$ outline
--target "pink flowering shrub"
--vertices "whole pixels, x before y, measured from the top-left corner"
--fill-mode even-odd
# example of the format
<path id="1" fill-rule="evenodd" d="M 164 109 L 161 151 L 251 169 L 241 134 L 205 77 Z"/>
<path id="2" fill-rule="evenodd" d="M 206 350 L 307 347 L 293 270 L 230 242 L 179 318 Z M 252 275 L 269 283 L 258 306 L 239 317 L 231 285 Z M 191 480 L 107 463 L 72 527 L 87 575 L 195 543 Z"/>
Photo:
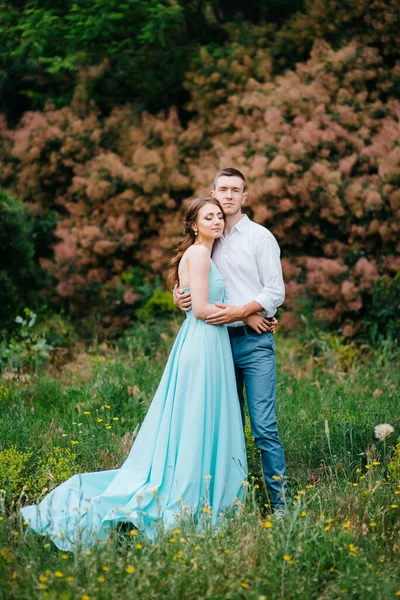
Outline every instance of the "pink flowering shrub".
<path id="1" fill-rule="evenodd" d="M 245 173 L 250 185 L 248 207 L 252 217 L 272 230 L 281 244 L 287 288 L 286 312 L 282 320 L 292 324 L 297 300 L 303 296 L 314 298 L 317 320 L 341 325 L 344 334 L 353 335 L 357 330 L 359 318 L 368 307 L 377 279 L 383 276 L 391 278 L 400 269 L 399 248 L 400 201 L 400 102 L 389 97 L 400 74 L 400 61 L 390 70 L 384 70 L 381 57 L 375 49 L 351 44 L 335 52 L 326 43 L 317 43 L 308 62 L 297 65 L 297 69 L 271 81 L 248 80 L 242 92 L 231 95 L 226 103 L 218 106 L 213 120 L 199 104 L 192 129 L 201 130 L 209 145 L 209 151 L 200 150 L 201 163 L 209 181 L 216 168 L 234 165 Z M 205 191 L 204 173 L 200 174 L 197 166 L 192 159 L 187 165 L 197 195 Z M 202 146 L 195 134 L 192 145 Z M 388 94 L 386 103 L 380 99 Z"/>
<path id="2" fill-rule="evenodd" d="M 210 50 L 201 52 L 185 82 L 191 96 L 192 118 L 184 129 L 173 109 L 167 114 L 137 116 L 131 106 L 116 107 L 108 117 L 102 120 L 91 107 L 48 108 L 44 113 L 28 113 L 0 150 L 0 168 L 3 173 L 12 163 L 16 174 L 12 190 L 37 214 L 51 206 L 59 213 L 53 259 L 42 260 L 42 266 L 55 274 L 58 292 L 78 313 L 97 308 L 108 314 L 130 314 L 140 294 L 135 278 L 135 269 L 165 276 L 167 263 L 182 230 L 182 208 L 190 198 L 208 194 L 216 170 L 231 165 L 243 171 L 249 182 L 248 212 L 253 219 L 271 229 L 280 243 L 288 295 L 281 323 L 290 327 L 297 323 L 303 297 L 311 299 L 317 321 L 340 327 L 345 335 L 354 336 L 360 325 L 360 320 L 370 309 L 378 280 L 391 281 L 399 269 L 400 177 L 400 104 L 396 97 L 396 86 L 400 76 L 400 61 L 388 68 L 377 48 L 351 43 L 336 51 L 322 41 L 315 44 L 310 59 L 274 79 L 268 52 L 261 42 L 256 42 L 250 53 L 235 40 L 217 55 Z"/>

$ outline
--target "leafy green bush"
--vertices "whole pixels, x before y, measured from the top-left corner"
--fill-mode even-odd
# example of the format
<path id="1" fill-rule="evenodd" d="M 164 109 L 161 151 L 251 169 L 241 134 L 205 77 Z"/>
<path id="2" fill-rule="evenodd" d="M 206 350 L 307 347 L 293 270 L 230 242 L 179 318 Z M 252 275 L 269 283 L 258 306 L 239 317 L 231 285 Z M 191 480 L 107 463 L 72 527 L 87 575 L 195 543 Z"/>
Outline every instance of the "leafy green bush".
<path id="1" fill-rule="evenodd" d="M 12 447 L 0 450 L 0 489 L 4 490 L 6 494 L 6 497 L 17 499 L 26 483 L 29 479 L 31 475 L 31 470 L 28 466 L 32 458 L 32 452 L 24 452 Z"/>
<path id="2" fill-rule="evenodd" d="M 29 301 L 35 288 L 35 280 L 36 268 L 34 262 L 34 247 L 30 238 L 31 228 L 27 214 L 22 203 L 16 200 L 0 189 L 0 288 L 1 292 L 0 315 L 0 330 L 10 328 L 16 316 Z"/>
<path id="3" fill-rule="evenodd" d="M 47 340 L 42 333 L 37 330 L 36 326 L 36 314 L 28 308 L 24 308 L 24 317 L 17 316 L 15 322 L 21 327 L 15 336 L 9 339 L 5 338 L 0 342 L 0 357 L 2 365 L 19 369 L 32 367 L 36 369 L 42 366 L 49 358 L 54 348 Z"/>
<path id="4" fill-rule="evenodd" d="M 52 489 L 81 470 L 76 455 L 70 448 L 63 448 L 56 446 L 46 450 L 41 456 L 30 451 L 22 451 L 12 446 L 0 451 L 0 489 L 4 491 L 8 502 L 16 502 L 23 492 L 32 500 L 36 499 L 39 495 Z"/>
<path id="5" fill-rule="evenodd" d="M 139 309 L 136 314 L 139 319 L 146 319 L 150 317 L 166 317 L 172 313 L 176 315 L 176 308 L 173 302 L 173 298 L 170 290 L 156 289 L 152 295 L 142 308 Z"/>
<path id="6" fill-rule="evenodd" d="M 382 277 L 376 281 L 375 289 L 371 301 L 371 306 L 362 322 L 362 332 L 363 336 L 374 343 L 390 337 L 396 340 L 400 339 L 400 313 L 399 308 L 400 286 L 400 271 L 392 280 L 386 277 Z"/>
<path id="7" fill-rule="evenodd" d="M 79 465 L 76 453 L 69 448 L 63 448 L 54 446 L 38 460 L 35 475 L 27 486 L 27 492 L 30 496 L 34 497 L 42 493 L 45 488 L 48 492 L 80 471 Z"/>

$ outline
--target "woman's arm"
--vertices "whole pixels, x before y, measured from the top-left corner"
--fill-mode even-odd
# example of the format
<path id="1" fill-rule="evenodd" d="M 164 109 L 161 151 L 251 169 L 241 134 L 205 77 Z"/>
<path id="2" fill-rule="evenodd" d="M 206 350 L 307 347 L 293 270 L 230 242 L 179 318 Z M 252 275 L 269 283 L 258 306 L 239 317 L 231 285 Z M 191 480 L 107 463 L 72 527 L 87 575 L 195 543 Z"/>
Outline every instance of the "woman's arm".
<path id="1" fill-rule="evenodd" d="M 209 285 L 210 255 L 207 249 L 202 246 L 192 246 L 187 252 L 188 267 L 189 275 L 189 284 L 190 288 L 193 313 L 196 319 L 204 320 L 210 315 L 216 312 L 216 308 L 214 304 L 208 304 Z"/>

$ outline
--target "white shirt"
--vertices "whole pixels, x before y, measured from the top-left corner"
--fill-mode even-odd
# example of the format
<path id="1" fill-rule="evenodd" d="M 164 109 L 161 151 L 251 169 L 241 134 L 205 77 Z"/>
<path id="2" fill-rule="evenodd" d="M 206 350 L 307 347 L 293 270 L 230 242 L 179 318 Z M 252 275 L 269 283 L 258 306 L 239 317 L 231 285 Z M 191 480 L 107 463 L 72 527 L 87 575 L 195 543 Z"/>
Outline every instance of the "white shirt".
<path id="1" fill-rule="evenodd" d="M 264 308 L 266 316 L 271 317 L 276 313 L 277 308 L 284 302 L 285 292 L 280 259 L 280 248 L 275 238 L 269 230 L 262 226 L 253 222 L 245 215 L 232 229 L 229 234 L 215 240 L 212 257 L 224 280 L 226 288 L 225 302 L 237 306 L 245 304 L 255 300 Z M 240 321 L 231 325 L 237 326 L 245 324 Z"/>

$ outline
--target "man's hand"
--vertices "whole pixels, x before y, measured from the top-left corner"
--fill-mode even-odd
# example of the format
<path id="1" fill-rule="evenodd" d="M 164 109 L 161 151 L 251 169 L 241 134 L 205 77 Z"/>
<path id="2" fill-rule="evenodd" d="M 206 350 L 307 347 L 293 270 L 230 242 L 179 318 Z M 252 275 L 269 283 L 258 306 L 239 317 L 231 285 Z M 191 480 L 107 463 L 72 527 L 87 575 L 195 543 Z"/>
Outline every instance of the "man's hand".
<path id="1" fill-rule="evenodd" d="M 243 312 L 240 306 L 235 306 L 227 304 L 215 303 L 215 307 L 221 310 L 208 316 L 205 322 L 209 324 L 216 325 L 227 324 L 242 320 L 243 318 Z"/>
<path id="2" fill-rule="evenodd" d="M 175 288 L 173 295 L 173 300 L 175 305 L 183 311 L 187 312 L 187 311 L 191 310 L 191 295 L 190 291 L 186 292 L 180 288 Z"/>
<path id="3" fill-rule="evenodd" d="M 270 321 L 261 315 L 257 314 L 254 314 L 249 316 L 244 319 L 247 325 L 254 329 L 257 333 L 261 334 L 265 332 L 269 332 L 273 334 L 275 333 L 275 328 L 278 323 L 277 318 L 276 320 L 274 316 Z"/>

